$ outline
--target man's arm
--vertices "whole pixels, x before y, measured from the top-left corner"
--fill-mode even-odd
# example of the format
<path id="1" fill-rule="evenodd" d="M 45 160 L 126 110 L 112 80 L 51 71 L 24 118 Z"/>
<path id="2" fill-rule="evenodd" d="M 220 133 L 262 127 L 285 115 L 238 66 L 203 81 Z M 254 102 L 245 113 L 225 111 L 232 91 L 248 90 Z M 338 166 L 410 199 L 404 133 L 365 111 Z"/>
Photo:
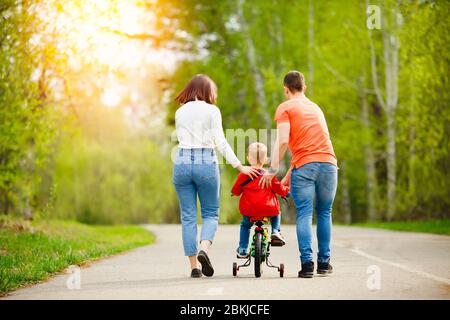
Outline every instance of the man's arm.
<path id="1" fill-rule="evenodd" d="M 290 122 L 281 122 L 277 124 L 278 133 L 277 131 L 277 139 L 275 143 L 274 150 L 272 154 L 271 164 L 271 168 L 276 171 L 278 171 L 280 163 L 283 159 L 288 148 L 290 129 Z"/>
<path id="2" fill-rule="evenodd" d="M 292 165 L 286 173 L 284 177 L 281 181 L 281 184 L 285 186 L 289 186 L 290 184 L 292 169 Z"/>
<path id="3" fill-rule="evenodd" d="M 280 163 L 283 159 L 288 148 L 290 131 L 290 122 L 286 121 L 277 123 L 277 137 L 272 154 L 271 165 L 268 172 L 260 179 L 259 184 L 265 187 L 270 186 L 272 179 L 279 170 Z"/>

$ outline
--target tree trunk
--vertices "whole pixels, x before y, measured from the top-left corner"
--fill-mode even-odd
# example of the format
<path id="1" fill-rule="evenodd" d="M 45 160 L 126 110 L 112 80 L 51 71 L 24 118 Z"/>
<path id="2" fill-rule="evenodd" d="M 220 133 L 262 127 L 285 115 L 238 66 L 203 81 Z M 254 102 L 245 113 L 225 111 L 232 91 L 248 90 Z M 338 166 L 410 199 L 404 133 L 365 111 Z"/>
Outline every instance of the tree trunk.
<path id="1" fill-rule="evenodd" d="M 352 222 L 351 202 L 349 188 L 348 180 L 346 175 L 345 160 L 341 160 L 340 163 L 340 182 L 342 198 L 342 209 L 344 214 L 343 215 L 343 222 L 346 224 L 351 224 Z"/>
<path id="2" fill-rule="evenodd" d="M 283 78 L 285 74 L 288 70 L 286 70 L 286 65 L 284 57 L 285 52 L 284 45 L 284 35 L 282 27 L 282 23 L 280 17 L 280 13 L 275 11 L 274 18 L 274 41 L 278 50 L 274 50 L 274 54 L 273 59 L 275 62 L 275 74 L 276 78 L 281 79 Z M 273 105 L 277 105 L 284 100 L 284 95 L 282 90 L 273 90 L 273 94 L 276 99 L 276 103 Z M 273 0 L 274 11 L 278 5 L 276 0 Z"/>
<path id="3" fill-rule="evenodd" d="M 365 160 L 365 166 L 367 174 L 366 188 L 367 196 L 367 221 L 377 221 L 377 208 L 376 204 L 377 198 L 377 182 L 376 173 L 375 158 L 371 141 L 371 132 L 368 106 L 367 97 L 364 89 L 362 89 L 361 94 L 361 120 L 363 124 L 365 130 L 369 133 L 369 137 L 366 141 L 364 146 Z"/>
<path id="4" fill-rule="evenodd" d="M 410 199 L 415 199 L 415 191 L 416 183 L 415 172 L 416 150 L 415 140 L 416 136 L 416 122 L 415 99 L 415 88 L 413 79 L 410 75 L 410 82 L 409 86 L 410 88 L 410 92 L 409 96 L 410 98 L 409 105 L 410 109 L 409 118 L 409 131 L 408 135 L 409 145 L 409 160 L 408 167 L 409 165 L 408 184 L 408 191 Z"/>
<path id="5" fill-rule="evenodd" d="M 396 34 L 396 29 L 393 31 L 385 31 L 383 35 L 384 47 L 383 45 L 385 62 L 385 77 L 386 105 L 387 127 L 386 165 L 387 169 L 387 199 L 388 203 L 387 208 L 387 220 L 391 220 L 394 218 L 396 209 L 396 123 L 395 118 L 398 99 L 398 51 L 399 47 L 398 38 Z M 398 12 L 396 7 L 394 7 L 391 14 L 392 16 L 393 25 L 397 28 L 398 19 L 397 14 Z"/>
<path id="6" fill-rule="evenodd" d="M 258 104 L 260 108 L 261 118 L 266 128 L 271 128 L 271 118 L 270 114 L 268 110 L 268 104 L 265 96 L 264 85 L 264 80 L 262 76 L 258 67 L 257 57 L 253 40 L 250 33 L 248 29 L 247 20 L 244 14 L 244 0 L 238 0 L 238 19 L 242 29 L 242 34 L 244 38 L 247 48 L 246 53 L 249 65 L 249 68 L 253 78 L 254 88 Z"/>
<path id="7" fill-rule="evenodd" d="M 309 0 L 308 19 L 308 77 L 307 81 L 308 91 L 309 96 L 313 96 L 314 69 L 313 59 L 314 41 L 314 5 L 313 0 Z"/>
<path id="8" fill-rule="evenodd" d="M 396 136 L 395 117 L 398 99 L 398 57 L 399 41 L 396 33 L 400 24 L 398 14 L 398 2 L 392 9 L 389 16 L 384 19 L 383 32 L 383 52 L 385 72 L 385 99 L 384 99 L 378 83 L 378 74 L 375 49 L 372 38 L 372 33 L 368 29 L 371 60 L 372 78 L 374 88 L 379 105 L 384 109 L 387 120 L 386 164 L 387 172 L 387 208 L 386 219 L 390 220 L 395 217 L 396 203 L 396 145 L 395 140 Z"/>
<path id="9" fill-rule="evenodd" d="M 396 135 L 395 120 L 395 116 L 392 111 L 388 112 L 387 121 L 387 153 L 386 157 L 387 173 L 387 199 L 388 203 L 387 208 L 387 220 L 391 220 L 395 215 L 396 203 L 396 148 L 395 141 Z"/>

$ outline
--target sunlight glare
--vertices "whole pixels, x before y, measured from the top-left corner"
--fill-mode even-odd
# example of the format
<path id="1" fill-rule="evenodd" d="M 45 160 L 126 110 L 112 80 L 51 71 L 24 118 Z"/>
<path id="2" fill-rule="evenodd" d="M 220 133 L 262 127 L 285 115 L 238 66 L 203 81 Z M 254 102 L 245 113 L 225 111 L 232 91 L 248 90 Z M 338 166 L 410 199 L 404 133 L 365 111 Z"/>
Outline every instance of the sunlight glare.
<path id="1" fill-rule="evenodd" d="M 128 39 L 126 35 L 132 35 L 147 32 L 153 27 L 154 18 L 151 12 L 143 10 L 132 1 L 99 0 L 95 1 L 83 0 L 79 1 L 68 1 L 61 7 L 57 7 L 50 15 L 43 17 L 53 24 L 60 35 L 60 42 L 58 46 L 63 50 L 72 50 L 79 54 L 73 58 L 92 63 L 103 65 L 113 69 L 121 67 L 135 68 L 139 66 L 139 62 L 145 60 L 146 55 L 152 50 L 145 42 Z"/>

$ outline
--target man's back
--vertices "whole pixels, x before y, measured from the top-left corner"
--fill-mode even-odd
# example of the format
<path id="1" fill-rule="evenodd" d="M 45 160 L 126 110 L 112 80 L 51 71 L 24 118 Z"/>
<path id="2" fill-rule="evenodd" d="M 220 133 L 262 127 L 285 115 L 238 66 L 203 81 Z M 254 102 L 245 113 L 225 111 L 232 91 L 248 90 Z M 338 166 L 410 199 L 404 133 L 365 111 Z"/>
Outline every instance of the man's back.
<path id="1" fill-rule="evenodd" d="M 291 163 L 294 167 L 300 167 L 305 164 L 313 162 L 325 162 L 337 165 L 337 161 L 330 138 L 325 118 L 320 108 L 314 103 L 303 95 L 302 97 L 291 99 L 281 104 L 277 109 L 275 116 L 276 123 L 285 122 L 290 122 L 290 128 L 289 147 L 293 155 Z"/>

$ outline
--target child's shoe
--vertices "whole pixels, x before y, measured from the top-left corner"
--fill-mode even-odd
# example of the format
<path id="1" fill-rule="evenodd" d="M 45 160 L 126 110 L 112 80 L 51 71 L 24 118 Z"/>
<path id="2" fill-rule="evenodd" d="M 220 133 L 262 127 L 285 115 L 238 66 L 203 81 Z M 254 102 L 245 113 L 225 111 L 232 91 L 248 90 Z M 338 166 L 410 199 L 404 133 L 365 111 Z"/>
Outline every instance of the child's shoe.
<path id="1" fill-rule="evenodd" d="M 249 255 L 245 249 L 243 249 L 237 248 L 236 251 L 237 255 L 236 255 L 238 259 L 246 259 L 250 256 Z"/>
<path id="2" fill-rule="evenodd" d="M 276 233 L 272 233 L 271 238 L 271 245 L 274 246 L 283 246 L 287 243 L 286 242 L 284 238 L 281 234 L 280 232 L 274 232 Z"/>

